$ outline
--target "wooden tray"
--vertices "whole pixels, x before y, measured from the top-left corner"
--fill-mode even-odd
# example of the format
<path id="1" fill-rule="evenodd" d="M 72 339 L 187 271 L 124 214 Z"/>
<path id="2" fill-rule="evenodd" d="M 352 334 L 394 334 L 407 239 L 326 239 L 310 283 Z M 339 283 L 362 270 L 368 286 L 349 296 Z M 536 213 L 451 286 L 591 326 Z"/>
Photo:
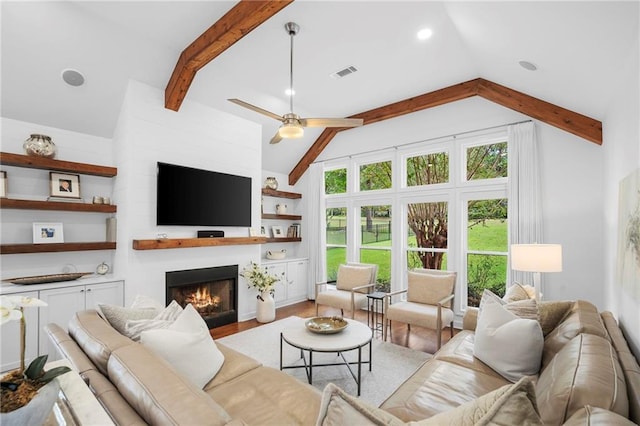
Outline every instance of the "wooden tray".
<path id="1" fill-rule="evenodd" d="M 68 281 L 75 280 L 83 276 L 92 274 L 92 272 L 82 272 L 80 273 L 71 273 L 53 274 L 36 276 L 24 277 L 12 278 L 4 280 L 14 284 L 19 284 L 26 285 L 48 283 L 55 282 Z"/>

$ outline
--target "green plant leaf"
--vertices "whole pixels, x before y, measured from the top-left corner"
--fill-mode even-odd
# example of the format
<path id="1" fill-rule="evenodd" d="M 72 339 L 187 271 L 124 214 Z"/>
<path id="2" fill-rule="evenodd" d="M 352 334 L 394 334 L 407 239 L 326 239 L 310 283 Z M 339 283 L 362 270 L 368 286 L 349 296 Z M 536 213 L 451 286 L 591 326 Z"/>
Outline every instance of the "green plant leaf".
<path id="1" fill-rule="evenodd" d="M 38 382 L 47 383 L 54 379 L 54 378 L 67 372 L 71 371 L 70 367 L 62 366 L 61 367 L 57 367 L 47 371 L 40 377 L 37 380 Z"/>
<path id="2" fill-rule="evenodd" d="M 28 379 L 36 380 L 43 372 L 48 356 L 49 355 L 41 355 L 33 360 L 29 365 L 24 374 Z"/>

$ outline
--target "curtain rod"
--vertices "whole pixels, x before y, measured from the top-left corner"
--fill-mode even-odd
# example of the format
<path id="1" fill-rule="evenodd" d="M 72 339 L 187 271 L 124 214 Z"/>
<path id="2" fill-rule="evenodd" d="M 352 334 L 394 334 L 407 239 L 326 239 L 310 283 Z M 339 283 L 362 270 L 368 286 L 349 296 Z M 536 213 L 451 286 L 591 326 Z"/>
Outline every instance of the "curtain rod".
<path id="1" fill-rule="evenodd" d="M 311 164 L 326 162 L 346 158 L 350 158 L 358 156 L 371 154 L 377 152 L 388 151 L 417 144 L 430 142 L 442 139 L 452 138 L 455 139 L 458 137 L 474 133 L 477 133 L 509 126 L 534 121 L 531 119 L 525 120 L 487 127 L 485 128 L 472 130 L 458 133 L 441 136 L 431 138 L 402 144 L 391 147 L 387 147 L 369 151 L 346 155 L 315 161 Z"/>

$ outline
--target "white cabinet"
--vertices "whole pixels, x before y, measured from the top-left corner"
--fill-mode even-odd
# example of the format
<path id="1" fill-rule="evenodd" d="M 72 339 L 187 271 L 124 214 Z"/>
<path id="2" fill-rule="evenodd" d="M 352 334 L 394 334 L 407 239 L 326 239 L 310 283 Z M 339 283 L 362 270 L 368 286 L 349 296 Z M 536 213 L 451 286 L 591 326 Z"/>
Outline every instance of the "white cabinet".
<path id="1" fill-rule="evenodd" d="M 124 283 L 119 281 L 105 283 L 84 285 L 53 289 L 41 290 L 39 298 L 48 304 L 47 309 L 41 309 L 39 323 L 40 329 L 50 323 L 55 323 L 66 330 L 69 322 L 77 311 L 88 309 L 94 309 L 100 303 L 123 306 L 124 300 Z M 40 334 L 39 345 L 40 354 L 49 354 L 49 361 L 59 359 L 57 352 L 45 332 Z"/>
<path id="2" fill-rule="evenodd" d="M 292 259 L 284 261 L 263 261 L 263 265 L 269 274 L 284 277 L 276 285 L 274 299 L 277 305 L 281 306 L 307 300 L 308 292 L 308 259 Z"/>
<path id="3" fill-rule="evenodd" d="M 2 372 L 18 368 L 20 363 L 20 321 L 12 321 L 2 325 L 1 333 L 0 358 L 0 370 Z M 25 366 L 28 366 L 30 362 L 38 356 L 38 311 L 45 308 L 28 307 L 24 309 L 24 313 L 26 326 Z M 38 297 L 38 292 L 23 292 L 11 294 L 13 296 Z"/>

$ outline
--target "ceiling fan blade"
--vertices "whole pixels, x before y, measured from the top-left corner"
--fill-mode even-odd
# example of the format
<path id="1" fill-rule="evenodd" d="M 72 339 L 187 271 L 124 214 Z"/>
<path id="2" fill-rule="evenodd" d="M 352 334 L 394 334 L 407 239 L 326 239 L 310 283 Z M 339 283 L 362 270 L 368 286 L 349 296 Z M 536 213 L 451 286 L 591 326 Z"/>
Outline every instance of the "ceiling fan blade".
<path id="1" fill-rule="evenodd" d="M 282 139 L 278 131 L 277 131 L 270 141 L 270 144 L 275 144 L 279 143 Z"/>
<path id="2" fill-rule="evenodd" d="M 229 101 L 236 104 L 264 115 L 282 122 L 284 118 L 281 116 L 261 108 L 248 103 L 238 99 L 227 99 Z"/>
<path id="3" fill-rule="evenodd" d="M 363 119 L 333 118 L 303 118 L 299 120 L 303 127 L 357 127 L 363 125 Z"/>

